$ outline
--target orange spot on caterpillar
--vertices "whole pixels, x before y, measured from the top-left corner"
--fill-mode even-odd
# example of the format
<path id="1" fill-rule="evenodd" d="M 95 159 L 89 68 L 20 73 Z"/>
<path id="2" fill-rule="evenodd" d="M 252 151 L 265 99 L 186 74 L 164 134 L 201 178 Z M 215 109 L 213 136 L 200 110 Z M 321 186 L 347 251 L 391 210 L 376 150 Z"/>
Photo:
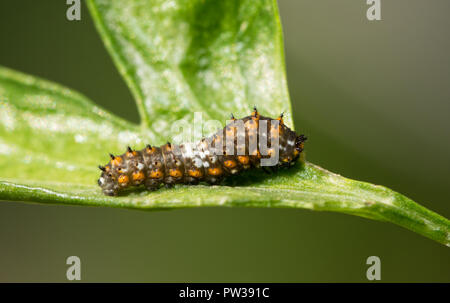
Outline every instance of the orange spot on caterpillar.
<path id="1" fill-rule="evenodd" d="M 150 145 L 147 145 L 146 147 L 146 151 L 149 155 L 150 154 L 154 153 L 156 149 Z"/>
<path id="2" fill-rule="evenodd" d="M 143 172 L 141 171 L 137 172 L 136 172 L 132 174 L 132 177 L 133 181 L 143 181 L 145 178 L 145 176 Z"/>
<path id="3" fill-rule="evenodd" d="M 196 178 L 200 178 L 202 176 L 202 172 L 200 170 L 194 169 L 190 169 L 188 172 L 189 176 Z"/>
<path id="4" fill-rule="evenodd" d="M 213 168 L 209 168 L 208 170 L 208 174 L 213 176 L 217 176 L 221 174 L 222 173 L 222 169 L 220 167 L 217 167 Z"/>
<path id="5" fill-rule="evenodd" d="M 127 157 L 131 158 L 138 155 L 139 154 L 135 151 L 131 151 L 133 152 L 127 152 L 126 155 Z"/>
<path id="6" fill-rule="evenodd" d="M 259 114 L 256 110 L 252 113 L 251 118 L 252 120 L 256 122 L 260 119 L 260 115 Z"/>
<path id="7" fill-rule="evenodd" d="M 162 178 L 163 176 L 163 174 L 161 170 L 159 169 L 154 169 L 156 170 L 152 170 L 150 174 L 150 178 L 157 179 Z"/>
<path id="8" fill-rule="evenodd" d="M 119 184 L 123 186 L 126 186 L 127 185 L 129 181 L 129 177 L 126 175 L 120 175 L 118 179 Z"/>
<path id="9" fill-rule="evenodd" d="M 138 155 L 138 153 L 136 151 L 132 150 L 130 146 L 128 146 L 126 154 L 127 157 L 130 158 Z"/>
<path id="10" fill-rule="evenodd" d="M 225 167 L 229 168 L 233 168 L 236 167 L 237 163 L 233 160 L 228 160 L 224 161 L 224 163 Z"/>
<path id="11" fill-rule="evenodd" d="M 112 160 L 111 159 L 111 164 L 114 166 L 119 166 L 123 161 L 123 159 L 121 157 L 117 156 Z"/>
<path id="12" fill-rule="evenodd" d="M 169 171 L 169 175 L 175 178 L 179 178 L 182 177 L 182 172 L 178 169 L 170 169 Z"/>
<path id="13" fill-rule="evenodd" d="M 247 156 L 238 156 L 238 160 L 240 163 L 245 165 L 249 163 L 249 157 Z"/>

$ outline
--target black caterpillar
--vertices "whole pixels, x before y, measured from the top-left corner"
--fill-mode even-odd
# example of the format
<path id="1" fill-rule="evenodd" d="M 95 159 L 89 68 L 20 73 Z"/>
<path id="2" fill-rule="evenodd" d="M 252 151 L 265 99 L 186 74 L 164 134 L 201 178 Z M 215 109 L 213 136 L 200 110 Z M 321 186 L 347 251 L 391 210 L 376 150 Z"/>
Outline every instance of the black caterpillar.
<path id="1" fill-rule="evenodd" d="M 178 145 L 166 144 L 160 147 L 148 145 L 142 150 L 138 151 L 128 148 L 127 152 L 119 156 L 110 155 L 111 159 L 107 165 L 98 167 L 102 170 L 98 183 L 105 195 L 115 196 L 122 190 L 131 186 L 144 185 L 147 190 L 156 190 L 163 184 L 169 187 L 176 183 L 189 184 L 197 184 L 202 181 L 212 184 L 217 184 L 227 176 L 237 174 L 244 170 L 254 167 L 261 167 L 266 171 L 265 166 L 268 166 L 274 169 L 281 166 L 291 166 L 299 157 L 307 138 L 303 135 L 298 135 L 283 123 L 283 113 L 276 119 L 261 116 L 255 108 L 251 115 L 241 119 L 236 119 L 231 115 L 232 122 L 212 136 L 201 140 L 195 144 L 186 143 Z M 276 157 L 275 162 L 261 166 L 263 159 L 270 160 Z"/>

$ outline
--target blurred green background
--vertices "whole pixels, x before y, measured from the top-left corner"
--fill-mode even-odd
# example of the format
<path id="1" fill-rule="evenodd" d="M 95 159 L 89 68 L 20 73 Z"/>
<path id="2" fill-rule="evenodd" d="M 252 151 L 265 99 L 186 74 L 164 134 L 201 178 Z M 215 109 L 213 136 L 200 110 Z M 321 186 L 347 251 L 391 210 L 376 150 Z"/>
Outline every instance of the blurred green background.
<path id="1" fill-rule="evenodd" d="M 0 281 L 65 281 L 66 257 L 73 255 L 80 256 L 82 264 L 82 281 L 153 282 L 366 282 L 367 256 L 380 256 L 382 265 L 382 282 L 450 282 L 450 259 L 449 248 L 394 225 L 341 214 L 288 209 L 236 209 L 210 208 L 155 212 L 146 212 L 117 209 L 42 205 L 0 202 Z M 382 21 L 367 22 L 365 0 L 280 0 L 279 4 L 285 39 L 287 72 L 296 126 L 310 138 L 306 151 L 308 160 L 345 176 L 388 186 L 450 219 L 448 174 L 450 170 L 449 144 L 450 79 L 449 0 L 382 0 Z M 131 95 L 103 46 L 83 1 L 81 21 L 66 21 L 66 1 L 1 1 L 0 8 L 0 64 L 63 84 L 84 94 L 113 113 L 136 123 L 139 119 Z"/>

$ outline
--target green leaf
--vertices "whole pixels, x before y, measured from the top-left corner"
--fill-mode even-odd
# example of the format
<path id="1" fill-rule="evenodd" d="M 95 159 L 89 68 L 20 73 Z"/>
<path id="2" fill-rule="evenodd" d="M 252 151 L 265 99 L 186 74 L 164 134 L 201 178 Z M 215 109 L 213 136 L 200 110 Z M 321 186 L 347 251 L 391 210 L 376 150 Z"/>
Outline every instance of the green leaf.
<path id="1" fill-rule="evenodd" d="M 140 125 L 132 124 L 110 114 L 81 95 L 61 86 L 0 67 L 0 200 L 106 206 L 152 210 L 204 206 L 287 207 L 340 212 L 395 223 L 449 246 L 450 221 L 406 198 L 386 188 L 344 178 L 305 161 L 300 162 L 294 167 L 269 176 L 257 171 L 251 171 L 230 179 L 219 187 L 178 185 L 174 188 L 150 192 L 138 189 L 129 191 L 118 197 L 104 197 L 96 183 L 99 173 L 96 165 L 108 162 L 108 152 L 121 153 L 127 145 L 141 149 L 146 143 L 159 144 L 174 135 L 167 125 L 180 119 L 191 121 L 194 112 L 201 112 L 204 118 L 225 121 L 230 111 L 239 116 L 246 115 L 255 103 L 263 114 L 273 116 L 290 109 L 285 77 L 281 30 L 276 4 L 272 1 L 143 1 L 104 1 L 97 0 L 87 2 L 91 13 L 108 50 L 135 97 L 142 120 Z M 289 117 L 286 123 L 293 126 Z"/>

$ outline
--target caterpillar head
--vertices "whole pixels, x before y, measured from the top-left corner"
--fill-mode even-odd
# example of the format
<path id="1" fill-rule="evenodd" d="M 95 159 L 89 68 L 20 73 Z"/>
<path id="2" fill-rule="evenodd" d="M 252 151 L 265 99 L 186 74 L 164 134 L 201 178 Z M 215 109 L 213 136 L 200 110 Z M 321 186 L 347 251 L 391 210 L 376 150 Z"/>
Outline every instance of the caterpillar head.
<path id="1" fill-rule="evenodd" d="M 98 180 L 98 184 L 101 188 L 104 194 L 107 195 L 112 196 L 117 195 L 118 188 L 117 181 L 116 183 L 114 177 L 109 168 L 110 167 L 99 166 L 99 169 L 102 170 L 101 176 Z"/>

